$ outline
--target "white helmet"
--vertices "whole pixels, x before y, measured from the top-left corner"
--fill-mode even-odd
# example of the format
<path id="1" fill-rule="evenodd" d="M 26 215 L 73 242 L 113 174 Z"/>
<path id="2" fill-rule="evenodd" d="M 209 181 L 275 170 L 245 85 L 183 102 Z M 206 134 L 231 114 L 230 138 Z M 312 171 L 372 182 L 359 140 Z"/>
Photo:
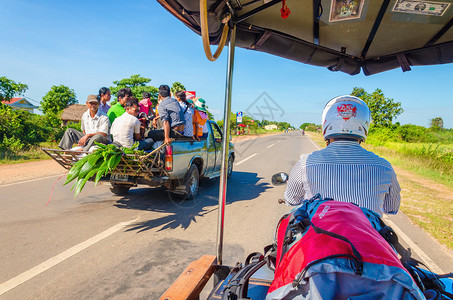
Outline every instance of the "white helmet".
<path id="1" fill-rule="evenodd" d="M 354 96 L 346 95 L 334 98 L 327 103 L 322 114 L 322 121 L 323 135 L 325 140 L 336 137 L 339 138 L 354 138 L 362 141 L 366 140 L 371 120 L 371 113 L 366 103 L 362 100 Z"/>

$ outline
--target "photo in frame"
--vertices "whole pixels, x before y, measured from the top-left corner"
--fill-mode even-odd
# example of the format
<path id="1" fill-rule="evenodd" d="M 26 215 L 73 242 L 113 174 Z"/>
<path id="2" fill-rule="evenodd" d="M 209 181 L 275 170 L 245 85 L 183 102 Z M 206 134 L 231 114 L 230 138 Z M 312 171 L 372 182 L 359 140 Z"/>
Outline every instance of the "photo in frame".
<path id="1" fill-rule="evenodd" d="M 360 19 L 364 3 L 365 0 L 332 0 L 331 5 L 330 13 L 329 22 L 333 22 L 344 21 L 349 20 Z"/>

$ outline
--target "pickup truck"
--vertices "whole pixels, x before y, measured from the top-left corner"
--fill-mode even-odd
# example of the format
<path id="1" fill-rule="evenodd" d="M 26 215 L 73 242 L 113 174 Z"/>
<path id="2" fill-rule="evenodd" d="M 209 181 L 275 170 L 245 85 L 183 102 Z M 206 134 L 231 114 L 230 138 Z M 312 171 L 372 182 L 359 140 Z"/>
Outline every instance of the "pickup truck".
<path id="1" fill-rule="evenodd" d="M 175 193 L 186 195 L 189 199 L 197 196 L 200 178 L 206 178 L 211 179 L 220 176 L 220 172 L 222 160 L 222 144 L 223 134 L 216 122 L 208 121 L 208 138 L 197 141 L 190 138 L 174 140 L 170 146 L 162 145 L 152 151 L 141 156 L 130 154 L 124 154 L 116 168 L 102 177 L 100 181 L 111 182 L 111 192 L 118 195 L 122 195 L 128 192 L 131 187 L 142 185 L 147 185 L 153 187 L 158 187 L 162 186 Z M 76 151 L 42 148 L 43 151 L 68 170 L 84 155 L 89 153 L 82 151 Z M 227 177 L 231 176 L 235 157 L 234 146 L 230 141 L 229 146 Z"/>

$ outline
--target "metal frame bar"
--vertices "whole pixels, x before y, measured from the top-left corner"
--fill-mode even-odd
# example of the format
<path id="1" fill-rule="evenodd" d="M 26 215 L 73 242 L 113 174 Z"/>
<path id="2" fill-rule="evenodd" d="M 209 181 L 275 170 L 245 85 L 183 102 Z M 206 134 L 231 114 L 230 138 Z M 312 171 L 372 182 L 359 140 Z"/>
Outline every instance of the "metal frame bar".
<path id="1" fill-rule="evenodd" d="M 390 0 L 384 0 L 382 4 L 373 26 L 371 30 L 365 45 L 362 51 L 361 55 L 362 59 L 366 60 L 366 56 L 369 49 L 379 28 L 381 22 L 390 3 Z"/>
<path id="2" fill-rule="evenodd" d="M 224 222 L 225 205 L 226 201 L 227 183 L 228 160 L 229 156 L 230 126 L 231 99 L 233 78 L 234 57 L 235 51 L 236 27 L 235 25 L 231 30 L 228 53 L 226 84 L 225 93 L 224 116 L 222 150 L 222 160 L 219 189 L 219 206 L 218 221 L 217 244 L 217 251 L 216 255 L 218 264 L 222 265 L 223 244 Z"/>
<path id="3" fill-rule="evenodd" d="M 265 9 L 281 2 L 283 0 L 273 0 L 269 2 L 250 11 L 242 15 L 237 18 L 236 23 L 239 23 L 260 12 Z"/>
<path id="4" fill-rule="evenodd" d="M 453 25 L 453 17 L 452 17 L 449 22 L 440 29 L 439 32 L 438 32 L 426 43 L 424 47 L 428 47 L 431 46 L 441 38 Z"/>
<path id="5" fill-rule="evenodd" d="M 319 45 L 319 27 L 320 29 L 319 23 L 320 15 L 319 11 L 321 3 L 321 0 L 313 0 L 313 43 L 317 45 Z"/>

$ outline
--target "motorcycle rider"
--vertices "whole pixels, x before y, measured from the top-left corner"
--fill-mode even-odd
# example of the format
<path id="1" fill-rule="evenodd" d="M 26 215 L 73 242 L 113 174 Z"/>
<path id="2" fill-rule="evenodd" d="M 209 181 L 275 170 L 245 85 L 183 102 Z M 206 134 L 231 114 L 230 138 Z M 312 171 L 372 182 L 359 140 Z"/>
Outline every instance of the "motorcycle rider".
<path id="1" fill-rule="evenodd" d="M 400 187 L 393 169 L 390 163 L 384 159 L 362 148 L 360 143 L 366 140 L 371 120 L 371 113 L 366 103 L 357 97 L 347 95 L 334 98 L 327 103 L 322 114 L 322 123 L 323 135 L 328 147 L 310 154 L 304 154 L 292 169 L 285 193 L 285 202 L 290 205 L 297 205 L 319 193 L 324 197 L 332 198 L 337 201 L 350 202 L 369 209 L 377 213 L 381 216 L 385 213 L 390 214 L 397 214 L 400 204 Z"/>

